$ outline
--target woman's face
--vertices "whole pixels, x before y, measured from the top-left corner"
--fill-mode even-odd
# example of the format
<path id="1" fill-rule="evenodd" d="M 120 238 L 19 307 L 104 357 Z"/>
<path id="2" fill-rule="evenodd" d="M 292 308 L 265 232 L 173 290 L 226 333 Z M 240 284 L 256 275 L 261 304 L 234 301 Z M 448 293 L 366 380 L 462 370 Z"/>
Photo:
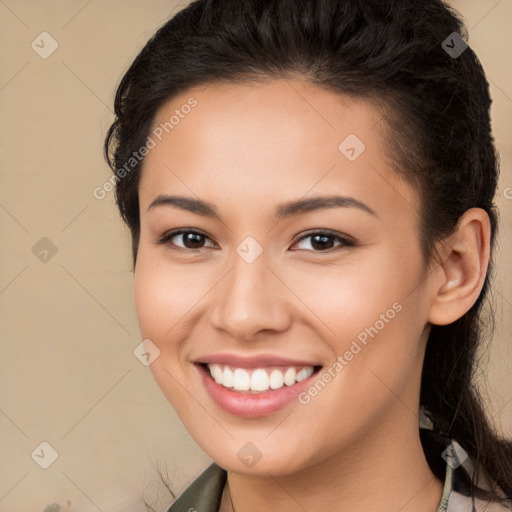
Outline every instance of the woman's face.
<path id="1" fill-rule="evenodd" d="M 186 91 L 158 111 L 139 188 L 141 232 L 135 276 L 135 298 L 141 332 L 153 357 L 159 354 L 150 366 L 157 382 L 196 442 L 222 467 L 240 473 L 286 475 L 338 456 L 376 448 L 401 429 L 417 433 L 417 405 L 428 315 L 429 278 L 422 264 L 418 227 L 419 195 L 393 172 L 385 153 L 389 148 L 384 136 L 385 122 L 376 108 L 363 101 L 344 97 L 299 81 L 283 80 L 255 84 L 215 84 Z M 186 233 L 170 234 L 182 228 Z"/>

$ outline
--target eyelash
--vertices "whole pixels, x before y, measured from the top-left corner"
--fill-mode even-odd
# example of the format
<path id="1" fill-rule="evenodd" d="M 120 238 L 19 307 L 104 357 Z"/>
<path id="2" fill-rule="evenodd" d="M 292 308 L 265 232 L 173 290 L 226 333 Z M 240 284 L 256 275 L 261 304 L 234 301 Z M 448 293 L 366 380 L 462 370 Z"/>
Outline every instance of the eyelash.
<path id="1" fill-rule="evenodd" d="M 347 237 L 329 231 L 321 230 L 309 232 L 301 236 L 298 240 L 294 242 L 294 245 L 305 239 L 317 236 L 329 237 L 334 240 L 340 242 L 340 244 L 332 248 L 325 250 L 298 249 L 298 251 L 304 251 L 316 253 L 330 253 L 334 251 L 349 247 L 353 247 L 357 244 Z M 196 248 L 187 248 L 179 247 L 174 244 L 169 243 L 171 239 L 179 235 L 191 233 L 209 238 L 205 233 L 191 229 L 179 229 L 162 234 L 163 235 L 155 239 L 155 243 L 159 245 L 167 245 L 172 250 L 183 252 L 196 252 L 206 247 Z"/>

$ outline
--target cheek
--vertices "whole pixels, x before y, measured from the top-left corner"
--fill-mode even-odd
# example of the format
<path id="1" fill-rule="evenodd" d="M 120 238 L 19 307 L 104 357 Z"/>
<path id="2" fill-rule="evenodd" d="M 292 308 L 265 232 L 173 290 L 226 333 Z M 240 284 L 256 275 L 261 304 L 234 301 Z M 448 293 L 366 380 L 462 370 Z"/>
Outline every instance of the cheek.
<path id="1" fill-rule="evenodd" d="M 135 271 L 134 290 L 135 306 L 142 338 L 151 340 L 159 349 L 159 356 L 150 364 L 150 369 L 161 390 L 176 411 L 187 410 L 187 394 L 183 392 L 183 387 L 189 377 L 185 372 L 190 370 L 183 362 L 182 344 L 178 341 L 181 323 L 198 299 L 197 286 L 185 265 L 178 269 L 172 266 L 153 251 L 144 247 L 140 247 Z M 187 424 L 186 417 L 181 419 Z"/>
<path id="2" fill-rule="evenodd" d="M 378 328 L 385 321 L 387 328 L 390 319 L 395 324 L 396 309 L 416 299 L 411 294 L 421 272 L 416 257 L 403 255 L 398 247 L 391 246 L 372 250 L 364 249 L 350 254 L 335 265 L 312 265 L 307 267 L 304 263 L 281 269 L 281 274 L 296 294 L 324 327 L 321 332 L 325 332 L 328 339 L 332 340 L 333 348 L 337 354 L 345 351 L 347 342 L 378 322 Z M 381 321 L 381 314 L 386 317 Z"/>
<path id="3" fill-rule="evenodd" d="M 297 267 L 295 272 L 290 272 L 287 281 L 294 283 L 297 296 L 301 298 L 316 317 L 316 329 L 330 346 L 333 358 L 342 357 L 343 370 L 335 373 L 335 382 L 329 395 L 335 402 L 341 400 L 349 410 L 358 402 L 357 408 L 367 406 L 373 407 L 379 390 L 386 392 L 385 384 L 397 391 L 404 389 L 408 380 L 416 370 L 421 348 L 420 339 L 425 323 L 425 305 L 419 288 L 415 289 L 421 275 L 420 259 L 414 257 L 410 249 L 408 255 L 396 245 L 376 252 L 360 253 L 360 257 L 347 259 L 347 264 L 336 268 L 318 266 L 316 271 L 307 272 Z"/>
<path id="4" fill-rule="evenodd" d="M 134 283 L 135 305 L 142 336 L 152 339 L 162 349 L 167 350 L 172 344 L 166 342 L 176 337 L 175 328 L 186 316 L 208 291 L 208 285 L 197 278 L 197 270 L 193 270 L 193 265 L 187 265 L 173 266 L 162 257 L 149 250 L 142 249 L 138 256 Z"/>

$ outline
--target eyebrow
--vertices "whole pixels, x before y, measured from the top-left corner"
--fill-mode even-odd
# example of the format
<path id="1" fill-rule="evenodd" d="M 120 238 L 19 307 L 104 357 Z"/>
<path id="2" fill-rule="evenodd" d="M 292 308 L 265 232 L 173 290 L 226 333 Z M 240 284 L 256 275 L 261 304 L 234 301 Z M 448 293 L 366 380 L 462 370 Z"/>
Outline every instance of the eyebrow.
<path id="1" fill-rule="evenodd" d="M 294 216 L 304 214 L 313 211 L 338 207 L 350 208 L 350 207 L 359 209 L 374 216 L 377 216 L 376 212 L 363 202 L 351 197 L 335 195 L 328 196 L 320 196 L 283 203 L 276 208 L 275 216 L 276 220 L 280 220 Z M 147 210 L 147 212 L 158 206 L 170 206 L 189 211 L 195 214 L 217 219 L 221 220 L 214 205 L 199 199 L 184 196 L 160 194 L 152 201 Z"/>

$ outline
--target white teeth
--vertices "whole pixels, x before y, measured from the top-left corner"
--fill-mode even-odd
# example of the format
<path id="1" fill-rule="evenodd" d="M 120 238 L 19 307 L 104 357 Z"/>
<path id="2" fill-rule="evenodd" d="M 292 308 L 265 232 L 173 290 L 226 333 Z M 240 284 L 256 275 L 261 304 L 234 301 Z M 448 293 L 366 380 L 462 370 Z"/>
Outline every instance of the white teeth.
<path id="1" fill-rule="evenodd" d="M 233 387 L 234 385 L 234 375 L 232 371 L 227 365 L 224 369 L 222 381 L 219 383 L 227 387 Z"/>
<path id="2" fill-rule="evenodd" d="M 216 383 L 235 390 L 236 391 L 247 391 L 264 392 L 270 389 L 274 390 L 282 388 L 284 385 L 291 386 L 311 376 L 314 371 L 314 367 L 310 366 L 301 368 L 297 371 L 295 367 L 287 368 L 284 372 L 280 369 L 276 368 L 267 370 L 263 368 L 248 370 L 241 368 L 231 368 L 227 366 L 216 364 L 208 364 L 209 371 Z"/>
<path id="3" fill-rule="evenodd" d="M 252 374 L 251 378 L 251 382 L 250 389 L 256 391 L 264 391 L 268 390 L 269 386 L 269 377 L 266 371 L 262 369 L 256 369 Z"/>
<path id="4" fill-rule="evenodd" d="M 280 370 L 276 369 L 275 369 L 271 372 L 270 377 L 270 382 L 269 384 L 271 389 L 278 389 L 284 386 L 284 378 L 283 374 Z"/>
<path id="5" fill-rule="evenodd" d="M 218 364 L 214 364 L 210 366 L 210 371 L 212 376 L 216 382 L 216 383 L 221 384 L 223 383 L 223 372 L 221 368 Z"/>
<path id="6" fill-rule="evenodd" d="M 298 371 L 296 375 L 296 381 L 299 382 L 309 377 L 313 372 L 313 368 L 311 367 L 305 367 Z"/>
<path id="7" fill-rule="evenodd" d="M 251 380 L 248 372 L 243 369 L 237 368 L 234 372 L 234 382 L 233 386 L 236 391 L 246 391 L 250 389 Z"/>
<path id="8" fill-rule="evenodd" d="M 291 386 L 295 383 L 296 379 L 296 372 L 295 368 L 292 367 L 287 369 L 284 375 L 284 382 L 287 386 Z"/>

